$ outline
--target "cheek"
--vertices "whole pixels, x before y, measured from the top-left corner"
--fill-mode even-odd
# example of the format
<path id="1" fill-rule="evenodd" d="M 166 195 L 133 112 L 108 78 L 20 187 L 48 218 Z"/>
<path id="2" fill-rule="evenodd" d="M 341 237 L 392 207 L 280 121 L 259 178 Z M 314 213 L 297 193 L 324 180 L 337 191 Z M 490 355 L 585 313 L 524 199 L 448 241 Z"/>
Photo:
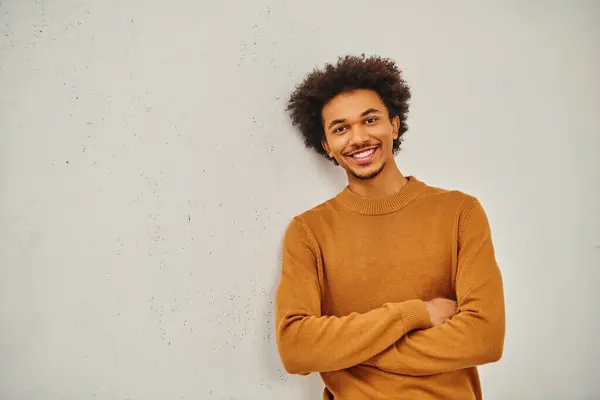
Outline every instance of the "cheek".
<path id="1" fill-rule="evenodd" d="M 393 133 L 391 127 L 384 125 L 382 125 L 377 127 L 376 132 L 374 132 L 374 134 L 382 143 L 391 145 L 394 139 L 393 137 Z"/>
<path id="2" fill-rule="evenodd" d="M 330 140 L 329 145 L 330 143 L 330 148 L 334 154 L 341 154 L 344 150 L 346 146 L 346 141 L 343 137 L 339 136 L 340 137 L 334 137 Z"/>

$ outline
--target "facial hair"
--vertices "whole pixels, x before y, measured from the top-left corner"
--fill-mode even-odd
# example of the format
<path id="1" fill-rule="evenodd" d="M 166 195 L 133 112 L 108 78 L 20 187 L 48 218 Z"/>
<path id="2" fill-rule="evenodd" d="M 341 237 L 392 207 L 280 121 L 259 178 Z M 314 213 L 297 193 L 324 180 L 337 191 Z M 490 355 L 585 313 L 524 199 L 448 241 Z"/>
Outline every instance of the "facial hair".
<path id="1" fill-rule="evenodd" d="M 377 176 L 382 171 L 385 166 L 385 163 L 383 163 L 380 168 L 373 172 L 367 175 L 359 175 L 354 171 L 352 170 L 350 171 L 353 176 L 358 179 L 362 180 L 366 180 L 371 179 Z"/>

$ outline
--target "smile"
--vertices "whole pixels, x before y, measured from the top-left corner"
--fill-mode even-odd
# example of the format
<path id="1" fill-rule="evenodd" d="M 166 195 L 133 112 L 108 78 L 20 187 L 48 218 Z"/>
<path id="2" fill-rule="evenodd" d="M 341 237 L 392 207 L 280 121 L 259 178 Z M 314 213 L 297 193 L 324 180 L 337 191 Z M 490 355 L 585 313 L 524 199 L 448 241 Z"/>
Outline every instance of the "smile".
<path id="1" fill-rule="evenodd" d="M 349 154 L 347 157 L 351 159 L 357 164 L 362 165 L 368 164 L 373 158 L 376 152 L 377 148 L 378 147 L 373 147 L 375 148 L 372 148 L 356 152 L 356 153 Z"/>

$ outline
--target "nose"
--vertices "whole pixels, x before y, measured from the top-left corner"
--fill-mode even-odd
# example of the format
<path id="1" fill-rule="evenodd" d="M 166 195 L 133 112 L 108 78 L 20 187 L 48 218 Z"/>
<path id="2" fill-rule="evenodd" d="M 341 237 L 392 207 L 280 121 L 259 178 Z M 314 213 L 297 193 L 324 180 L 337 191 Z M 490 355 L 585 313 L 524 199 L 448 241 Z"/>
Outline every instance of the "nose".
<path id="1" fill-rule="evenodd" d="M 367 131 L 364 127 L 360 126 L 355 126 L 351 131 L 351 133 L 350 144 L 354 146 L 358 146 L 362 145 L 367 142 L 368 142 L 369 138 Z"/>

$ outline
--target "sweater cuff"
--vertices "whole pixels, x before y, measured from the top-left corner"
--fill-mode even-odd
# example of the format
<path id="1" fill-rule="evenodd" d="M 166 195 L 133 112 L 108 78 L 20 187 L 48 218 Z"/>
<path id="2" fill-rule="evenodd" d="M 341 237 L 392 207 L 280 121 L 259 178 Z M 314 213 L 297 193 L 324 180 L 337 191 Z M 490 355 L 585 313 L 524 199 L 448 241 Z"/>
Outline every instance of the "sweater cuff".
<path id="1" fill-rule="evenodd" d="M 407 332 L 418 329 L 427 329 L 433 326 L 428 312 L 424 302 L 419 299 L 414 299 L 406 301 L 399 304 L 400 308 L 400 316 L 401 320 L 404 325 Z"/>

